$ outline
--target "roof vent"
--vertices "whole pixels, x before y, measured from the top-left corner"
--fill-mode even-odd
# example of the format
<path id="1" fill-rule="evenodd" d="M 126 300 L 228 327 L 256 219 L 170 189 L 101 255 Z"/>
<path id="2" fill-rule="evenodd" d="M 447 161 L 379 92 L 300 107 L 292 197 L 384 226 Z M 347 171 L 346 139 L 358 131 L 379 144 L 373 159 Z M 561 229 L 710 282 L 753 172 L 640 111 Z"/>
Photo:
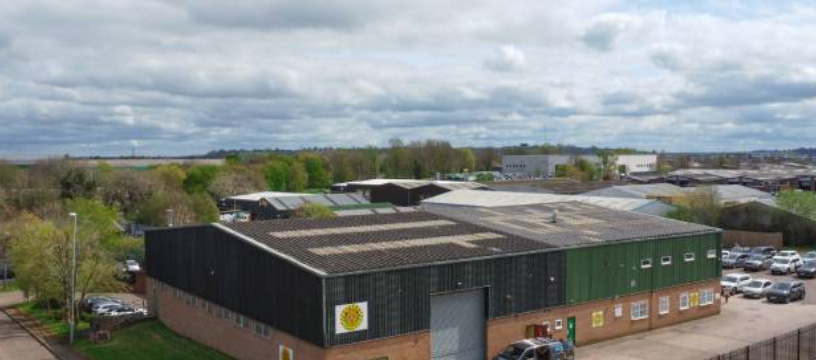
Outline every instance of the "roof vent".
<path id="1" fill-rule="evenodd" d="M 556 224 L 554 223 L 558 223 L 558 209 L 554 209 L 552 213 L 552 216 L 551 223 Z"/>

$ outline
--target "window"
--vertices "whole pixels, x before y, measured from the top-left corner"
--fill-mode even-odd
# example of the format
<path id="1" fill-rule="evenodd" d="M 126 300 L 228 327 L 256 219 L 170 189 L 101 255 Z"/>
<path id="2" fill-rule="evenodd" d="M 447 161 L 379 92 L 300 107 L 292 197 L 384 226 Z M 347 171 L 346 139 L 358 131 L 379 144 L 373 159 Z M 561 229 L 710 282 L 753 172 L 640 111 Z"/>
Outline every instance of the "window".
<path id="1" fill-rule="evenodd" d="M 717 257 L 717 253 L 716 249 L 711 249 L 707 251 L 706 255 L 708 259 L 716 259 Z"/>
<path id="2" fill-rule="evenodd" d="M 705 289 L 701 291 L 701 296 L 700 305 L 703 306 L 710 305 L 714 303 L 714 293 L 713 289 Z"/>
<path id="3" fill-rule="evenodd" d="M 217 307 L 216 310 L 216 316 L 219 318 L 223 318 L 225 317 L 224 308 L 222 307 Z"/>
<path id="4" fill-rule="evenodd" d="M 563 320 L 561 319 L 556 319 L 555 324 L 555 329 L 557 330 L 561 330 L 563 327 Z"/>
<path id="5" fill-rule="evenodd" d="M 687 262 L 693 262 L 695 259 L 695 254 L 693 253 L 685 253 L 684 256 L 684 261 Z"/>
<path id="6" fill-rule="evenodd" d="M 688 292 L 684 292 L 680 294 L 679 301 L 679 309 L 682 310 L 687 310 L 689 307 L 689 296 Z"/>
<path id="7" fill-rule="evenodd" d="M 663 256 L 661 259 L 661 265 L 670 265 L 672 262 L 672 257 L 670 256 Z"/>
<path id="8" fill-rule="evenodd" d="M 659 314 L 661 315 L 665 315 L 669 313 L 670 309 L 670 301 L 669 297 L 661 297 L 659 300 Z"/>
<path id="9" fill-rule="evenodd" d="M 235 318 L 235 322 L 240 326 L 244 326 L 245 320 L 245 318 L 241 315 L 236 315 Z"/>
<path id="10" fill-rule="evenodd" d="M 256 334 L 257 334 L 263 337 L 268 337 L 269 334 L 267 326 L 261 323 L 257 322 L 255 322 L 254 331 L 255 329 Z"/>
<path id="11" fill-rule="evenodd" d="M 645 319 L 649 317 L 648 302 L 646 301 L 642 301 L 638 302 L 631 303 L 631 320 L 638 320 Z"/>
<path id="12" fill-rule="evenodd" d="M 643 259 L 641 262 L 641 268 L 644 269 L 651 268 L 652 266 L 652 264 L 651 259 Z"/>
<path id="13" fill-rule="evenodd" d="M 622 304 L 617 304 L 615 305 L 614 314 L 616 318 L 618 318 L 622 317 L 622 315 L 623 309 Z"/>
<path id="14" fill-rule="evenodd" d="M 181 294 L 179 290 L 177 289 L 173 289 L 174 295 L 177 298 L 181 298 Z"/>

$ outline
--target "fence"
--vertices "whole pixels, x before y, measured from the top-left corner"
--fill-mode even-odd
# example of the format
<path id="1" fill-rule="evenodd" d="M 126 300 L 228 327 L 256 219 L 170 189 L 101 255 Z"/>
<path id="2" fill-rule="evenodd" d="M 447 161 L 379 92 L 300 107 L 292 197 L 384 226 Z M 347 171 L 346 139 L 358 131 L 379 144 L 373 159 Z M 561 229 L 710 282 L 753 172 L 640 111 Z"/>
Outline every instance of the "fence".
<path id="1" fill-rule="evenodd" d="M 810 360 L 816 358 L 816 323 L 774 338 L 756 343 L 741 349 L 737 350 L 708 359 L 710 360 Z"/>
<path id="2" fill-rule="evenodd" d="M 772 246 L 777 249 L 781 249 L 783 246 L 783 234 L 779 232 L 769 233 L 731 230 L 727 230 L 723 232 L 722 244 L 723 248 L 730 248 L 737 244 L 744 247 L 769 246 Z"/>

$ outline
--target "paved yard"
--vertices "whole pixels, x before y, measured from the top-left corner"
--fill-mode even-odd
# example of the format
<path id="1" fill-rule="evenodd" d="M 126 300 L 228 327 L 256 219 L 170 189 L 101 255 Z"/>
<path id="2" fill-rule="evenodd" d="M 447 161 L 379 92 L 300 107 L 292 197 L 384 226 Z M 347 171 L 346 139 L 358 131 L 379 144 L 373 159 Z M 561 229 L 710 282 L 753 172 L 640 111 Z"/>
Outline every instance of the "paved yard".
<path id="1" fill-rule="evenodd" d="M 37 341 L 33 338 L 20 326 L 6 315 L 4 312 L 0 311 L 0 360 L 52 360 L 56 358 Z"/>
<path id="2" fill-rule="evenodd" d="M 634 360 L 657 359 L 663 360 L 704 359 L 737 349 L 816 322 L 816 280 L 804 280 L 808 293 L 806 300 L 784 305 L 766 303 L 766 300 L 745 299 L 740 296 L 732 297 L 728 304 L 724 304 L 720 315 L 676 325 L 653 331 L 578 348 L 576 357 L 581 360 Z M 752 276 L 767 278 L 773 281 L 785 280 L 786 276 L 771 276 L 766 271 Z"/>

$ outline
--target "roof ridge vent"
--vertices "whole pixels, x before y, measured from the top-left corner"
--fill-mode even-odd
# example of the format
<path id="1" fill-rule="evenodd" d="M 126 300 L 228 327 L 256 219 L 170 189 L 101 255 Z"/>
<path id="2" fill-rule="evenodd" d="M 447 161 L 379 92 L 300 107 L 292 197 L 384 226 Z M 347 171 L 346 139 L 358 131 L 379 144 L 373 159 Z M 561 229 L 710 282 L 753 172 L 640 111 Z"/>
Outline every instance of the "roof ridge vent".
<path id="1" fill-rule="evenodd" d="M 554 224 L 558 223 L 558 213 L 559 213 L 558 209 L 553 209 L 552 214 L 551 224 L 552 223 Z"/>

